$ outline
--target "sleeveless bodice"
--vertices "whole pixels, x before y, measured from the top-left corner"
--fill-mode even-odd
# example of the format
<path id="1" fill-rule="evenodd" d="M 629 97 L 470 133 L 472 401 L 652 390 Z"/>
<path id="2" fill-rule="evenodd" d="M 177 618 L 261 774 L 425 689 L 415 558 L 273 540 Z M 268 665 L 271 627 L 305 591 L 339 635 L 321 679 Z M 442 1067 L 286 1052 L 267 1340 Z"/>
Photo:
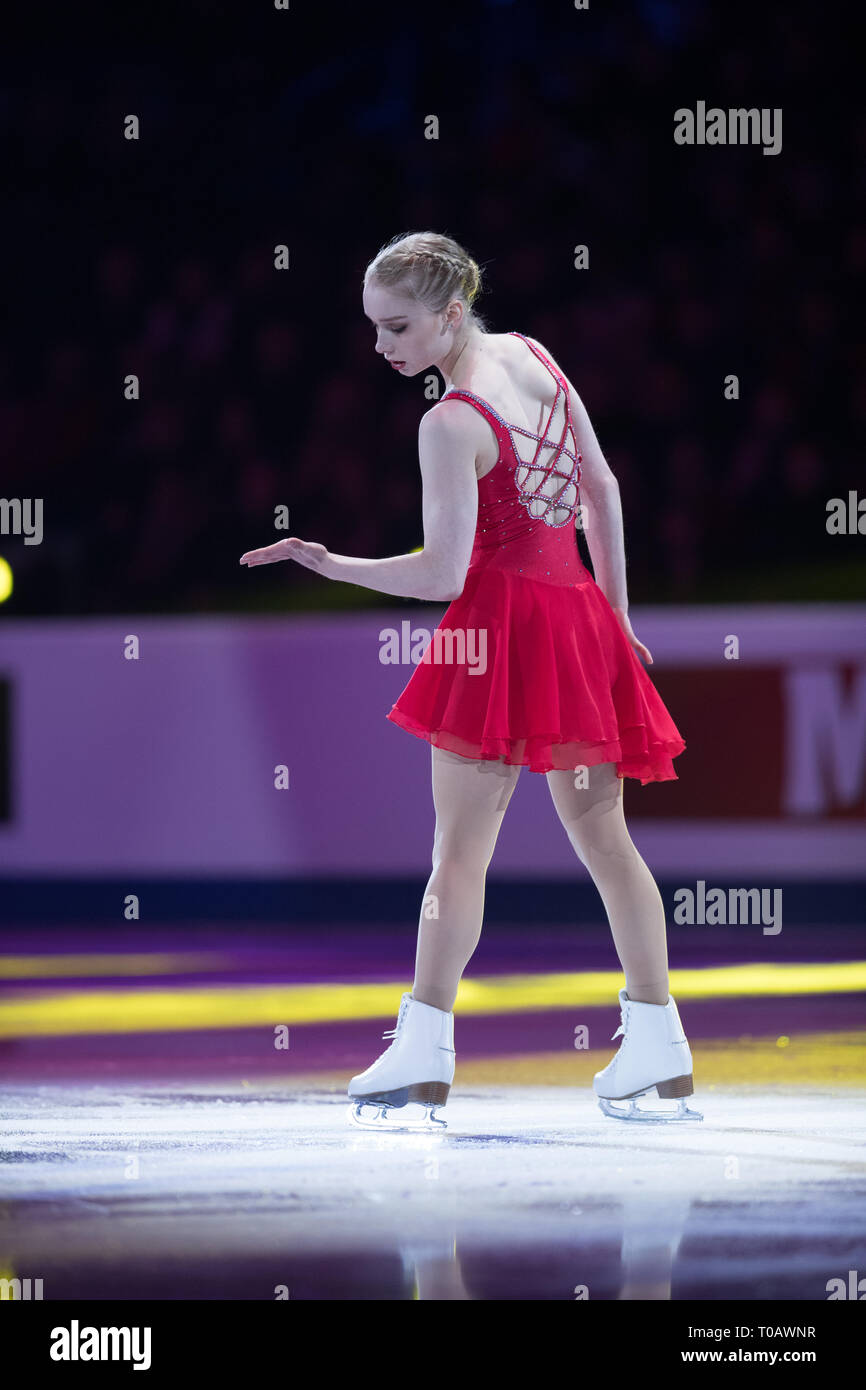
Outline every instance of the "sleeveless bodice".
<path id="1" fill-rule="evenodd" d="M 550 583 L 569 586 L 591 578 L 579 555 L 575 527 L 579 517 L 581 464 L 571 413 L 567 383 L 545 355 L 522 334 L 512 332 L 527 345 L 550 372 L 556 384 L 556 395 L 541 436 L 505 421 L 491 405 L 470 391 L 450 387 L 441 399 L 463 399 L 486 417 L 498 439 L 499 451 L 496 465 L 478 481 L 478 521 L 467 574 L 490 565 Z M 531 461 L 520 455 L 514 442 L 517 434 L 535 442 Z M 561 431 L 550 430 L 561 398 L 564 406 Z"/>

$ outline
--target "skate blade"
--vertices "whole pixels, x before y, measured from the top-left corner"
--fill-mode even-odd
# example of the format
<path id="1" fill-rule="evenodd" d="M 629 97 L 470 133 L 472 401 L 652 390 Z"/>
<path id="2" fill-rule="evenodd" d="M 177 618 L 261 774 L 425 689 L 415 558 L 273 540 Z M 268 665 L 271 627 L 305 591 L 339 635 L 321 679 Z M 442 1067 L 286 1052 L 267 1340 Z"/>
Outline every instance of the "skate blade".
<path id="1" fill-rule="evenodd" d="M 447 1129 L 447 1123 L 436 1115 L 437 1104 L 424 1104 L 425 1115 L 420 1119 L 400 1113 L 403 1108 L 368 1100 L 360 1100 L 351 1104 L 349 1108 L 349 1119 L 356 1126 L 368 1131 L 406 1133 L 428 1133 L 439 1134 Z M 370 1109 L 377 1113 L 371 1118 L 365 1117 L 362 1112 L 366 1109 Z"/>
<path id="2" fill-rule="evenodd" d="M 599 1106 L 606 1116 L 628 1121 L 666 1123 L 688 1121 L 703 1121 L 703 1114 L 688 1108 L 684 1097 L 679 1097 L 676 1110 L 641 1109 L 637 1103 L 637 1097 L 630 1097 L 626 1103 L 618 1103 L 609 1099 L 598 1097 Z"/>

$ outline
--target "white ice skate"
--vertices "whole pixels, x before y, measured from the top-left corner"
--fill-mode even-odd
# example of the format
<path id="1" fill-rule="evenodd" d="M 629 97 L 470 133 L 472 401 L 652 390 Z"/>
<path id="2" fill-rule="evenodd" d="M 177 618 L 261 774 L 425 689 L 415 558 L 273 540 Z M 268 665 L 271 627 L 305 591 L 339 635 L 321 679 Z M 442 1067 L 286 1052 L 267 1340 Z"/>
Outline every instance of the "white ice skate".
<path id="1" fill-rule="evenodd" d="M 625 989 L 620 989 L 621 1024 L 612 1037 L 623 1036 L 619 1051 L 611 1062 L 594 1077 L 593 1087 L 604 1115 L 630 1120 L 703 1120 L 703 1115 L 686 1107 L 685 1098 L 693 1094 L 692 1057 L 673 996 L 663 1006 L 630 1000 Z M 642 1109 L 637 1104 L 637 1097 L 653 1092 L 662 1100 L 678 1099 L 677 1109 Z M 628 1101 L 628 1107 L 616 1105 L 614 1101 Z"/>
<path id="2" fill-rule="evenodd" d="M 446 1123 L 435 1114 L 436 1109 L 446 1103 L 455 1068 L 455 1055 L 453 1037 L 454 1013 L 442 1011 L 415 999 L 409 992 L 403 994 L 396 1027 L 382 1035 L 395 1039 L 384 1054 L 365 1071 L 350 1080 L 348 1091 L 351 1102 L 350 1119 L 365 1129 L 442 1131 L 446 1128 Z M 424 1118 L 419 1120 L 403 1116 L 392 1116 L 389 1112 L 404 1109 L 409 1103 L 424 1106 Z M 368 1106 L 375 1107 L 376 1113 L 372 1118 L 365 1118 L 362 1112 Z"/>

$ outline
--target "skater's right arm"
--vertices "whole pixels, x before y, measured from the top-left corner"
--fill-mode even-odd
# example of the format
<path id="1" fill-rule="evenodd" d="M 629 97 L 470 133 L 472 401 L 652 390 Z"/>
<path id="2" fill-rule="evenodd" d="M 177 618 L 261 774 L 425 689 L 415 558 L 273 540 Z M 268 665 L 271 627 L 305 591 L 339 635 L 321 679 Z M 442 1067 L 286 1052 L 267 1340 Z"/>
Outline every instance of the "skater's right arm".
<path id="1" fill-rule="evenodd" d="M 428 556 L 434 573 L 448 585 L 447 597 L 455 598 L 462 592 L 474 542 L 478 509 L 478 482 L 476 470 L 476 448 L 462 412 L 434 407 L 423 416 L 420 422 L 418 439 L 419 461 L 422 480 L 422 513 L 424 544 L 421 555 Z"/>
<path id="2" fill-rule="evenodd" d="M 240 563 L 252 567 L 290 559 L 331 579 L 367 587 L 386 594 L 435 601 L 451 601 L 462 593 L 474 541 L 478 501 L 477 476 L 475 469 L 476 451 L 467 422 L 442 404 L 423 415 L 419 431 L 419 451 L 423 488 L 424 547 L 410 553 L 378 559 L 344 556 L 328 551 L 324 545 L 292 537 L 242 555 Z"/>

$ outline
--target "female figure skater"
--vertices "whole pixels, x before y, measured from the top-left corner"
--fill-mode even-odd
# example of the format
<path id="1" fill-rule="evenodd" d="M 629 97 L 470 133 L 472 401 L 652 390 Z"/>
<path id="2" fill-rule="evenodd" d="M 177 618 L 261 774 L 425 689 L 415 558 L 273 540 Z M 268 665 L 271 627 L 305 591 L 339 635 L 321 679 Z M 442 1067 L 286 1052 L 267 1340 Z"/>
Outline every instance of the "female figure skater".
<path id="1" fill-rule="evenodd" d="M 684 1106 L 693 1091 L 691 1055 L 668 984 L 665 915 L 658 887 L 628 834 L 623 815 L 623 777 L 647 782 L 677 778 L 671 761 L 686 746 L 638 658 L 653 661 L 629 621 L 620 495 L 579 395 L 540 343 L 518 332 L 492 334 L 472 307 L 481 285 L 479 266 L 448 236 L 426 232 L 399 236 L 382 248 L 364 272 L 363 307 L 376 329 L 376 350 L 407 379 L 438 368 L 448 389 L 419 422 L 424 544 L 419 552 L 377 560 L 333 555 L 322 545 L 291 537 L 240 558 L 248 567 L 290 559 L 323 575 L 398 596 L 451 601 L 431 642 L 387 718 L 431 744 L 435 824 L 433 868 L 424 896 L 438 915 L 421 912 L 413 989 L 403 996 L 390 1048 L 348 1086 L 355 1120 L 364 1125 L 363 1106 L 376 1107 L 372 1127 L 416 1127 L 388 1112 L 418 1101 L 425 1107 L 422 1127 L 445 1124 L 433 1112 L 446 1101 L 454 1073 L 453 1008 L 459 980 L 480 938 L 487 868 L 522 765 L 546 776 L 558 819 L 600 893 L 627 984 L 619 991 L 622 1043 L 616 1057 L 593 1080 L 603 1112 L 625 1118 L 700 1118 Z M 651 1093 L 680 1100 L 677 1111 L 639 1109 L 634 1098 Z M 596 578 L 580 561 L 575 524 L 584 526 Z M 486 662 L 453 661 L 465 640 L 467 652 L 485 650 Z"/>

